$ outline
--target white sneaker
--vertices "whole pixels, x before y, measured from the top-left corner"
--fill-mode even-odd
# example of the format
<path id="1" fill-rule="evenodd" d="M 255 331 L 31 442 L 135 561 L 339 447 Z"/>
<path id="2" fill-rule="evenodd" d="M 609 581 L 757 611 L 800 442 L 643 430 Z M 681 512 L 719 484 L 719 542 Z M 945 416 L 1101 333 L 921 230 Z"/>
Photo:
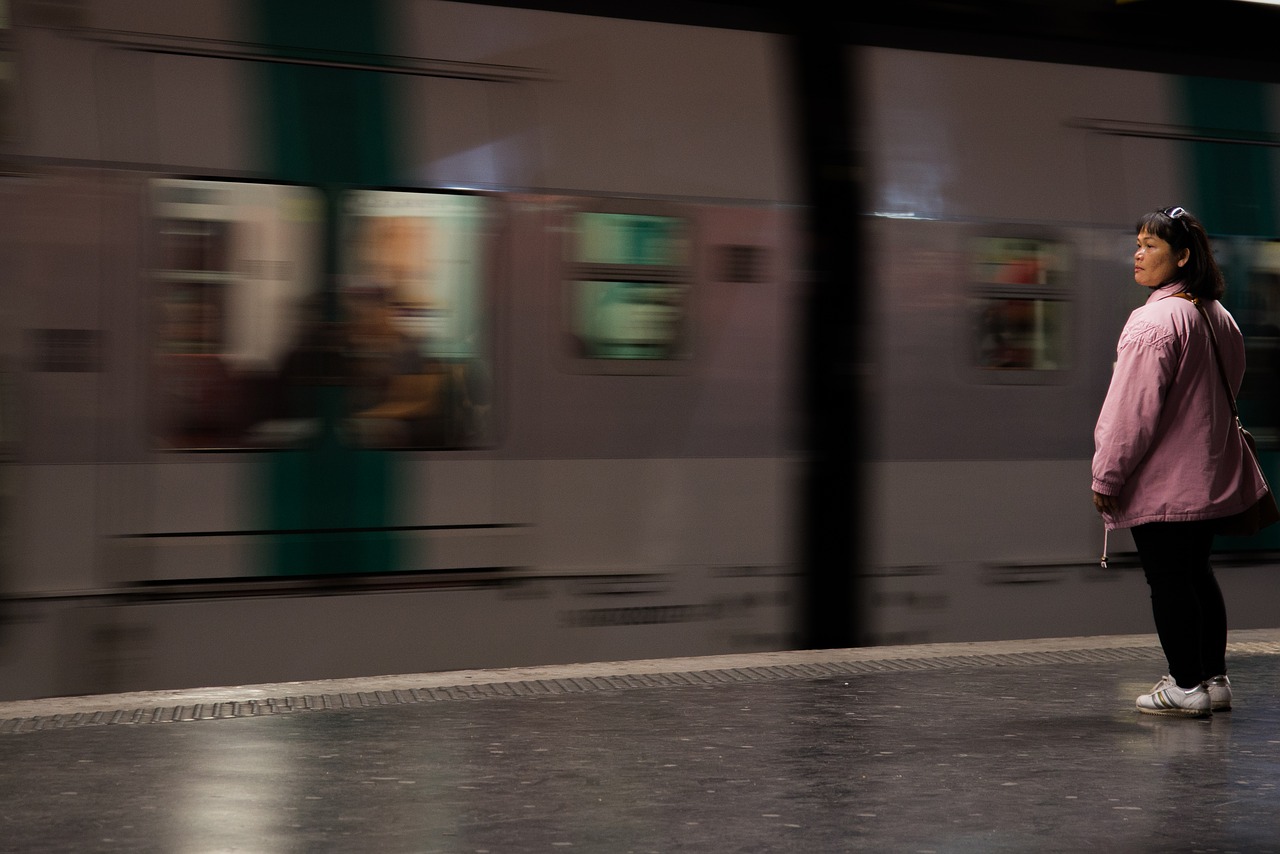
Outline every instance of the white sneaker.
<path id="1" fill-rule="evenodd" d="M 1136 707 L 1138 711 L 1145 714 L 1192 717 L 1203 717 L 1211 714 L 1212 704 L 1207 683 L 1202 683 L 1191 689 L 1181 689 L 1171 677 L 1167 674 L 1154 686 L 1150 692 L 1139 696 L 1136 701 Z"/>
<path id="2" fill-rule="evenodd" d="M 1229 679 L 1225 674 L 1211 678 L 1206 683 L 1211 701 L 1211 711 L 1230 711 L 1232 702 L 1232 691 Z"/>

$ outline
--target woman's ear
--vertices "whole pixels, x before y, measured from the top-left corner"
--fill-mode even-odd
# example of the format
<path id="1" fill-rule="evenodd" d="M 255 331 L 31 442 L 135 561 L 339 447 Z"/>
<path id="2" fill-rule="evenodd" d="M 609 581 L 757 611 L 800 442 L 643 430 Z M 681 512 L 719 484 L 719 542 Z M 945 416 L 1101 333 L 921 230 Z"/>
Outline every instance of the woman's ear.
<path id="1" fill-rule="evenodd" d="M 1190 249 L 1185 247 L 1177 261 L 1177 266 L 1181 267 L 1186 265 L 1188 263 L 1190 256 Z"/>

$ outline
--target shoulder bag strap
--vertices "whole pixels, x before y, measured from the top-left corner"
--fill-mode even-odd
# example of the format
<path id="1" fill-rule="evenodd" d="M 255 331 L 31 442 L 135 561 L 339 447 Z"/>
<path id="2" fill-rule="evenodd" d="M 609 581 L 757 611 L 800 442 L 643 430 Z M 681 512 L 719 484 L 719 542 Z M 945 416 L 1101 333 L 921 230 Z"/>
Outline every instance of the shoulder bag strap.
<path id="1" fill-rule="evenodd" d="M 1239 424 L 1239 416 L 1236 401 L 1226 374 L 1213 325 L 1199 299 L 1185 292 L 1181 292 L 1173 295 L 1191 301 L 1205 321 L 1215 354 L 1215 363 L 1228 398 L 1233 416 Z"/>

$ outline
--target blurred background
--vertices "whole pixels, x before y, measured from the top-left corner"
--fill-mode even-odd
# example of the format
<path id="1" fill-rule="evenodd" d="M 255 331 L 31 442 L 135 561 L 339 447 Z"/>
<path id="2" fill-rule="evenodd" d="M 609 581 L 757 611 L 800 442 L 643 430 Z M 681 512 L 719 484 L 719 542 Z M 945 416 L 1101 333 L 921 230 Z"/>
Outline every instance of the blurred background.
<path id="1" fill-rule="evenodd" d="M 1245 332 L 1249 364 L 1240 406 L 1272 479 L 1280 477 L 1280 233 L 1277 223 L 1280 75 L 1270 40 L 1280 11 L 1256 3 L 1079 0 L 870 4 L 818 13 L 780 3 L 467 3 L 436 0 L 0 0 L 0 699 L 759 650 L 1152 631 L 1146 588 L 1126 533 L 1111 538 L 1111 568 L 1099 568 L 1103 530 L 1088 498 L 1092 432 L 1125 316 L 1146 297 L 1131 278 L 1132 223 L 1145 211 L 1181 203 L 1206 222 L 1228 280 L 1226 303 Z M 1219 544 L 1218 570 L 1235 628 L 1270 627 L 1280 531 Z"/>

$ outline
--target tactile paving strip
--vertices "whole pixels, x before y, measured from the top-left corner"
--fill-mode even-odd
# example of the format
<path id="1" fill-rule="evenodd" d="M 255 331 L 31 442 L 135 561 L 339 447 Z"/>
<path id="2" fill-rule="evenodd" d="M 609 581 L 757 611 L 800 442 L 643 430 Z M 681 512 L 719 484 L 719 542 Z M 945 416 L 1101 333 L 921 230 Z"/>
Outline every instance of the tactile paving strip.
<path id="1" fill-rule="evenodd" d="M 1034 666 L 1140 661 L 1163 658 L 1159 647 L 1154 645 L 977 654 L 930 655 L 864 660 L 839 660 L 655 673 L 576 676 L 422 688 L 311 694 L 260 700 L 217 702 L 10 718 L 0 722 L 0 734 L 18 734 L 46 730 L 110 725 L 189 722 L 325 711 L 360 709 L 418 703 L 562 695 L 623 690 L 843 677 L 851 675 L 987 667 Z M 1236 655 L 1280 655 L 1280 642 L 1231 643 L 1230 652 Z"/>

